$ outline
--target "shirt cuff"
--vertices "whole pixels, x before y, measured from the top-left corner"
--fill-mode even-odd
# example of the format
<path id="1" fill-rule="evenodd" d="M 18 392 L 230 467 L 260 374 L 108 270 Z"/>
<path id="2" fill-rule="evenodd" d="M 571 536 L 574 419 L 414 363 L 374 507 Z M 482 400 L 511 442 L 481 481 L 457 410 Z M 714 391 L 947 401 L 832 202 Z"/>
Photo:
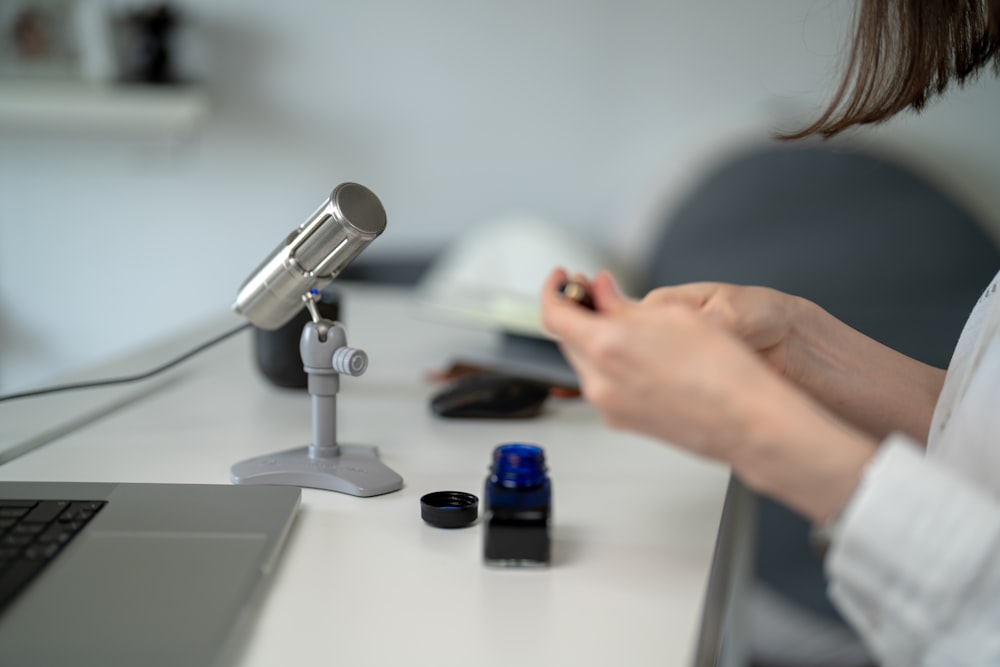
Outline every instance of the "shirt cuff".
<path id="1" fill-rule="evenodd" d="M 928 461 L 914 441 L 899 433 L 886 439 L 866 469 L 857 489 L 839 518 L 825 563 L 830 582 L 830 596 L 878 657 L 892 656 L 891 664 L 916 664 L 937 631 L 951 620 L 988 558 L 992 558 L 1000 535 L 995 500 L 971 482 L 938 462 Z"/>

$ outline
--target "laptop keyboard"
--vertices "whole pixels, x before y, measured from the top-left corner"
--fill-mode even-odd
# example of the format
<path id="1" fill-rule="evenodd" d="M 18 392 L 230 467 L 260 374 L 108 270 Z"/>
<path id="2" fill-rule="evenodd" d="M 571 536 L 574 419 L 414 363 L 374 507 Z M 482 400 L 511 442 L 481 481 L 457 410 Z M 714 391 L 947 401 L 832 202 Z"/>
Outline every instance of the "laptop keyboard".
<path id="1" fill-rule="evenodd" d="M 54 559 L 106 503 L 101 501 L 41 500 L 0 500 L 0 613 L 40 571 Z"/>

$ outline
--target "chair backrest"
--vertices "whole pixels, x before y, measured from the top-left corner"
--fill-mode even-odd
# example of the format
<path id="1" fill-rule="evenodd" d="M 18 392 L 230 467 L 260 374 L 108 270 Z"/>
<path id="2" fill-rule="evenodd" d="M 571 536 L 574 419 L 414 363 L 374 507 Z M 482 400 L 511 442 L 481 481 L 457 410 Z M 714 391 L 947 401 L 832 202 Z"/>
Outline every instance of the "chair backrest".
<path id="1" fill-rule="evenodd" d="M 911 170 L 873 154 L 813 144 L 806 146 L 764 146 L 738 154 L 709 173 L 684 201 L 667 214 L 646 275 L 647 287 L 697 280 L 712 280 L 769 286 L 811 299 L 850 325 L 900 351 L 935 365 L 945 366 L 970 308 L 1000 266 L 1000 253 L 991 237 L 964 207 Z"/>

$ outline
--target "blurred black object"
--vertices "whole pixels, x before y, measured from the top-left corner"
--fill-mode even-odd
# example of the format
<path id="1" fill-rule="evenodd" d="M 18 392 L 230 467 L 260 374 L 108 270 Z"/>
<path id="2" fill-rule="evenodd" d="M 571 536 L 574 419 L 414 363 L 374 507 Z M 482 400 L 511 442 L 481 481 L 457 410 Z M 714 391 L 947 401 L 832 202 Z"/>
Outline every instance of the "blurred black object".
<path id="1" fill-rule="evenodd" d="M 303 328 L 310 320 L 310 315 L 304 307 L 301 312 L 286 324 L 276 330 L 266 330 L 254 327 L 255 349 L 257 367 L 267 380 L 280 387 L 299 389 L 307 389 L 308 376 L 304 370 L 299 346 Z M 341 321 L 341 300 L 339 292 L 329 288 L 321 292 L 321 299 L 316 305 L 321 316 L 332 321 Z"/>
<path id="2" fill-rule="evenodd" d="M 175 84 L 179 82 L 175 67 L 175 61 L 172 42 L 177 29 L 181 23 L 179 13 L 168 3 L 161 3 L 128 12 L 123 19 L 123 38 L 122 67 L 123 77 L 126 81 L 153 84 Z"/>
<path id="3" fill-rule="evenodd" d="M 431 397 L 430 410 L 438 416 L 448 418 L 483 419 L 521 419 L 539 416 L 550 392 L 550 384 L 530 379 L 490 372 L 478 372 L 461 376 L 452 380 Z"/>

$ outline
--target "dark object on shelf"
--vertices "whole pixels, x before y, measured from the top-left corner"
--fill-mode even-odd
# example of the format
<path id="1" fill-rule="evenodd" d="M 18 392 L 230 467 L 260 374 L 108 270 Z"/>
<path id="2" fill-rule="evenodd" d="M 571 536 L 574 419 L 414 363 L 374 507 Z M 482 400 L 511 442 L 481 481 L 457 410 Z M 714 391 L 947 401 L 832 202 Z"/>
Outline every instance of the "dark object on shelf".
<path id="1" fill-rule="evenodd" d="M 131 11 L 123 17 L 123 50 L 122 65 L 123 77 L 126 81 L 153 84 L 175 84 L 180 82 L 175 69 L 175 59 L 173 49 L 173 38 L 181 22 L 178 12 L 167 2 Z"/>

